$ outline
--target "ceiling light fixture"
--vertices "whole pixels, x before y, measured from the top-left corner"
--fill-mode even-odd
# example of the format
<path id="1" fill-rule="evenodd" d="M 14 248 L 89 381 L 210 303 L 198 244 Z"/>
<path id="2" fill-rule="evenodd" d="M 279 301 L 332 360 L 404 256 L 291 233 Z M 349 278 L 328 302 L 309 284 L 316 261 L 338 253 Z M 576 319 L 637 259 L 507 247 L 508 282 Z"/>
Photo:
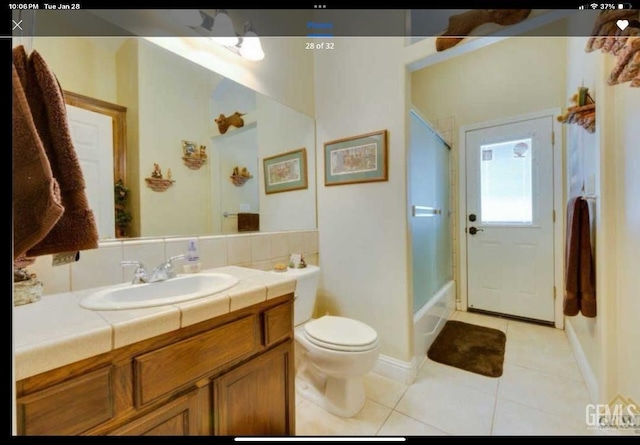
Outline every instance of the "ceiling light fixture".
<path id="1" fill-rule="evenodd" d="M 210 37 L 214 42 L 224 46 L 234 46 L 238 44 L 239 40 L 237 36 L 231 20 L 226 10 L 220 9 L 222 10 L 216 10 L 216 14 L 213 20 L 213 24 Z"/>
<path id="2" fill-rule="evenodd" d="M 232 20 L 225 9 L 217 9 L 214 16 L 212 16 L 201 10 L 171 10 L 169 11 L 173 18 L 182 24 L 190 27 L 200 34 L 209 38 L 214 42 L 223 46 L 234 53 L 248 60 L 257 61 L 262 60 L 265 55 L 258 35 L 253 24 L 249 21 L 245 22 L 243 35 L 239 36 L 235 31 Z"/>
<path id="3" fill-rule="evenodd" d="M 262 60 L 265 55 L 259 38 L 252 23 L 247 21 L 244 28 L 244 34 L 239 45 L 239 52 L 241 56 L 249 60 L 256 61 Z"/>

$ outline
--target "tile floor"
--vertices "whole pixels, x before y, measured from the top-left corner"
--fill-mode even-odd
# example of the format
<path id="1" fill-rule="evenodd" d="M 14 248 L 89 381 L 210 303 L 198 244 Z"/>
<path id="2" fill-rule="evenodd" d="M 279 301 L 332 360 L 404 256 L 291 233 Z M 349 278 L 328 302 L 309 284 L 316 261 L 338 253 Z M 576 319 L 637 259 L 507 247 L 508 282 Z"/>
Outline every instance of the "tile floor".
<path id="1" fill-rule="evenodd" d="M 506 333 L 507 337 L 503 375 L 498 378 L 486 377 L 441 364 L 427 359 L 419 371 L 416 381 L 409 386 L 373 373 L 365 377 L 367 400 L 360 413 L 349 419 L 337 417 L 298 396 L 296 400 L 296 428 L 298 436 L 417 436 L 440 435 L 593 435 L 598 433 L 587 428 L 585 421 L 585 406 L 591 402 L 564 331 L 548 327 L 490 316 L 464 312 L 455 312 L 453 319 L 499 329 Z"/>

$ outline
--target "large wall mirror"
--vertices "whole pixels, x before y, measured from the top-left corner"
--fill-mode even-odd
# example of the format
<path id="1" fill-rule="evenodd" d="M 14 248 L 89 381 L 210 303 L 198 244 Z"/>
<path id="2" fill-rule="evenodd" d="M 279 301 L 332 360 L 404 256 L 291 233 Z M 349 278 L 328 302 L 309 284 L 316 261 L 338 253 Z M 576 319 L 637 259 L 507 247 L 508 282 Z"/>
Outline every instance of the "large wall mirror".
<path id="1" fill-rule="evenodd" d="M 307 230 L 316 228 L 315 124 L 312 118 L 142 38 L 134 37 L 35 37 L 32 45 L 45 59 L 65 90 L 72 135 L 81 160 L 91 206 L 98 215 L 101 239 L 226 234 L 238 232 L 238 213 L 259 214 L 259 231 Z M 305 149 L 307 187 L 275 194 L 265 193 L 263 160 L 300 149 Z M 118 232 L 114 210 L 115 181 L 122 179 L 127 190 L 125 209 L 131 214 L 131 222 L 125 231 Z M 238 113 L 242 122 L 222 132 L 216 120 L 222 115 L 228 117 Z M 166 187 L 151 187 L 158 170 Z M 205 155 L 199 160 L 183 159 L 194 150 Z M 235 172 L 244 170 L 246 177 L 244 181 L 233 178 Z"/>

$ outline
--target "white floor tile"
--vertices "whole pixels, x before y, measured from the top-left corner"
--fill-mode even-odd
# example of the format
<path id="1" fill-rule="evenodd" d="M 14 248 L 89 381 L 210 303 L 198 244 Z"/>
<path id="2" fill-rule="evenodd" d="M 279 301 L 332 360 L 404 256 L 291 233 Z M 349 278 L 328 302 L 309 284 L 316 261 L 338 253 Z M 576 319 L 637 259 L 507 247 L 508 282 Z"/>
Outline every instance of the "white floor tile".
<path id="1" fill-rule="evenodd" d="M 582 423 L 566 417 L 553 414 L 533 408 L 511 401 L 498 398 L 492 432 L 492 435 L 506 436 L 508 435 L 523 436 L 542 435 L 553 436 L 570 435 L 574 436 L 581 435 L 594 435 L 593 431 L 589 430 L 584 420 Z"/>
<path id="2" fill-rule="evenodd" d="M 435 436 L 447 435 L 446 433 L 403 414 L 393 411 L 380 430 L 377 434 L 377 436 Z"/>
<path id="3" fill-rule="evenodd" d="M 424 378 L 417 381 L 408 388 L 396 407 L 397 411 L 450 434 L 457 435 L 489 435 L 495 401 L 495 396 L 457 383 L 445 377 L 439 378 Z"/>
<path id="4" fill-rule="evenodd" d="M 499 378 L 494 378 L 485 376 L 467 371 L 454 367 L 439 363 L 427 358 L 425 363 L 420 370 L 416 380 L 425 379 L 440 379 L 444 378 L 457 384 L 465 386 L 494 395 L 496 396 Z"/>
<path id="5" fill-rule="evenodd" d="M 505 362 L 504 372 L 499 384 L 498 397 L 513 401 L 551 413 L 559 415 L 568 420 L 572 419 L 578 422 L 584 422 L 586 405 L 590 403 L 585 383 L 563 377 L 511 364 Z"/>
<path id="6" fill-rule="evenodd" d="M 378 432 L 391 412 L 391 409 L 383 406 L 370 400 L 366 401 L 364 406 L 360 412 L 355 416 L 350 418 L 344 418 L 333 415 L 307 400 L 302 400 L 296 407 L 296 436 L 373 436 Z"/>
<path id="7" fill-rule="evenodd" d="M 394 380 L 375 373 L 370 373 L 364 377 L 366 397 L 382 405 L 393 409 L 404 393 L 408 386 Z"/>
<path id="8" fill-rule="evenodd" d="M 516 364 L 525 367 L 573 379 L 582 382 L 581 374 L 564 331 L 550 327 L 536 325 L 514 321 L 509 321 L 507 329 L 507 339 L 505 355 L 505 362 Z"/>

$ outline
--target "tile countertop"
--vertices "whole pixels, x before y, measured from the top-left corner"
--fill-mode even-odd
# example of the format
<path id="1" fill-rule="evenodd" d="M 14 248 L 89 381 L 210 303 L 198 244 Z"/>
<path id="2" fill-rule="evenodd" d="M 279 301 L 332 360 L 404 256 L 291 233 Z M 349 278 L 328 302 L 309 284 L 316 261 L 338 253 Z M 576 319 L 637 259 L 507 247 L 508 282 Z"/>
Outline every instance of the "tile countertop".
<path id="1" fill-rule="evenodd" d="M 228 290 L 209 296 L 177 304 L 129 310 L 95 311 L 82 308 L 79 304 L 79 300 L 98 289 L 92 289 L 44 296 L 37 302 L 14 307 L 13 314 L 15 373 L 16 381 L 118 348 L 209 319 L 295 291 L 296 279 L 260 270 L 234 266 L 226 266 L 202 271 L 225 273 L 238 277 L 240 282 Z"/>

